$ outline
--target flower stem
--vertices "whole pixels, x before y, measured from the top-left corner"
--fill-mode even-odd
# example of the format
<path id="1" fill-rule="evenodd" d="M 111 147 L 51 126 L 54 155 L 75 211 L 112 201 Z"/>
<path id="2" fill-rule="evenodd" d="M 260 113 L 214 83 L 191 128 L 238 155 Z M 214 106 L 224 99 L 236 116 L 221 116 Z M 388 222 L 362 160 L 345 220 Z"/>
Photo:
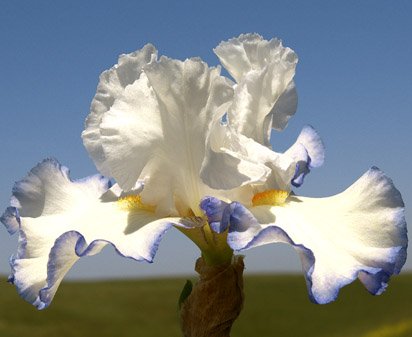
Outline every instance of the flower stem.
<path id="1" fill-rule="evenodd" d="M 220 265 L 208 265 L 201 257 L 197 260 L 195 269 L 199 274 L 199 280 L 194 286 L 192 291 L 182 304 L 180 312 L 180 319 L 182 332 L 184 337 L 229 337 L 231 328 L 234 322 L 242 310 L 244 297 L 243 290 L 243 271 L 244 269 L 243 256 L 234 256 L 231 262 Z"/>

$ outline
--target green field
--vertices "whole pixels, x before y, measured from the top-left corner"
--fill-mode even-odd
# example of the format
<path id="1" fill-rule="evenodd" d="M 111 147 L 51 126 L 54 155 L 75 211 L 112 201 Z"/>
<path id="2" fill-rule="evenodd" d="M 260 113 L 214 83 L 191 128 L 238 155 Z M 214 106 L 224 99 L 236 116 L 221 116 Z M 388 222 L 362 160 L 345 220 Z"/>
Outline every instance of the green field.
<path id="1" fill-rule="evenodd" d="M 0 337 L 80 337 L 87 336 L 112 337 L 141 336 L 145 337 L 180 336 L 177 309 L 177 300 L 186 279 L 177 278 L 130 281 L 96 282 L 65 282 L 61 286 L 52 305 L 44 311 L 39 311 L 19 298 L 13 286 L 1 282 L 0 331 Z M 357 282 L 343 289 L 337 301 L 328 305 L 314 305 L 309 302 L 302 276 L 247 276 L 245 280 L 246 301 L 244 310 L 233 328 L 232 337 L 262 337 L 269 336 L 292 337 L 412 337 L 412 274 L 406 274 L 393 279 L 386 293 L 376 297 L 369 295 L 363 287 Z"/>

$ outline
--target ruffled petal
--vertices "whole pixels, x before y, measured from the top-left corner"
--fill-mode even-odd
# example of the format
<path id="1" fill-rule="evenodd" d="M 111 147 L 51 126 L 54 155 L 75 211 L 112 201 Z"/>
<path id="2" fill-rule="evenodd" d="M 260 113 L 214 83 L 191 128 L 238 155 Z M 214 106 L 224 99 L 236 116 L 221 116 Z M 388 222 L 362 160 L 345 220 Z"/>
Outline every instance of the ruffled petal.
<path id="1" fill-rule="evenodd" d="M 100 127 L 104 114 L 111 109 L 116 99 L 129 85 L 133 85 L 140 77 L 143 66 L 153 61 L 157 58 L 157 51 L 152 44 L 147 44 L 144 48 L 132 53 L 120 56 L 118 62 L 115 66 L 101 74 L 96 94 L 91 104 L 90 114 L 87 118 L 85 125 L 85 129 L 82 134 L 84 145 L 89 153 L 99 171 L 104 175 L 111 176 L 110 168 L 106 162 L 106 157 L 102 145 L 102 137 Z"/>
<path id="2" fill-rule="evenodd" d="M 283 47 L 279 39 L 265 40 L 258 34 L 246 34 L 222 43 L 214 49 L 221 62 L 238 84 L 235 90 L 234 102 L 228 113 L 228 119 L 231 125 L 240 133 L 266 146 L 270 146 L 270 131 L 272 127 L 279 130 L 285 127 L 289 118 L 295 113 L 297 105 L 297 96 L 293 78 L 297 61 L 297 56 L 291 49 Z"/>
<path id="3" fill-rule="evenodd" d="M 144 202 L 158 205 L 157 214 L 176 214 L 175 202 L 197 211 L 203 188 L 199 175 L 202 164 L 205 159 L 206 140 L 212 123 L 223 115 L 233 95 L 232 85 L 221 76 L 219 68 L 210 68 L 199 59 L 190 59 L 183 62 L 163 57 L 157 62 L 152 62 L 144 67 L 144 72 L 137 81 L 118 94 L 110 110 L 104 115 L 101 125 L 102 142 L 107 164 L 112 174 L 122 189 L 127 190 L 133 189 L 140 178 L 145 185 L 142 195 Z"/>
<path id="4" fill-rule="evenodd" d="M 112 107 L 103 115 L 100 127 L 101 141 L 105 156 L 105 164 L 110 170 L 112 176 L 114 177 L 121 188 L 127 191 L 135 188 L 136 185 L 143 169 L 152 157 L 152 149 L 163 139 L 161 117 L 159 111 L 159 107 L 155 94 L 148 81 L 146 74 L 142 73 L 140 78 L 123 90 L 114 100 Z"/>
<path id="5" fill-rule="evenodd" d="M 312 168 L 320 166 L 324 160 L 324 145 L 316 131 L 310 126 L 305 126 L 295 142 L 285 153 L 278 153 L 246 136 L 236 133 L 229 124 L 219 124 L 212 127 L 207 143 L 207 155 L 200 173 L 202 179 L 210 188 L 225 190 L 232 189 L 239 186 L 253 185 L 255 192 L 273 189 L 291 190 L 291 184 L 298 188 L 303 182 L 304 178 Z"/>
<path id="6" fill-rule="evenodd" d="M 325 156 L 325 147 L 320 137 L 316 131 L 312 126 L 308 125 L 303 128 L 296 141 L 295 144 L 302 144 L 305 148 L 309 156 L 309 160 L 308 165 L 311 168 L 317 168 L 323 165 Z"/>
<path id="7" fill-rule="evenodd" d="M 109 181 L 101 176 L 95 176 L 77 181 L 71 181 L 67 169 L 54 160 L 45 160 L 33 169 L 26 178 L 16 184 L 13 190 L 13 199 L 16 203 L 15 221 L 19 224 L 19 241 L 17 253 L 11 257 L 12 273 L 9 280 L 15 284 L 21 296 L 40 309 L 48 307 L 63 277 L 75 262 L 82 256 L 97 254 L 106 244 L 111 244 L 120 255 L 140 261 L 152 262 L 162 236 L 173 225 L 186 227 L 191 224 L 182 223 L 180 218 L 170 218 L 160 219 L 156 216 L 152 207 L 142 204 L 138 196 L 128 196 L 119 199 L 109 188 Z"/>
<path id="8" fill-rule="evenodd" d="M 283 206 L 259 206 L 249 209 L 237 206 L 235 216 L 242 220 L 230 224 L 228 243 L 234 250 L 242 250 L 274 242 L 285 242 L 293 245 L 299 252 L 307 281 L 310 298 L 317 303 L 327 303 L 336 299 L 340 288 L 358 278 L 372 294 L 379 294 L 384 290 L 391 275 L 399 273 L 406 259 L 407 233 L 403 202 L 400 194 L 389 178 L 376 168 L 372 168 L 350 187 L 342 193 L 332 197 L 319 199 L 290 196 Z"/>
<path id="9" fill-rule="evenodd" d="M 294 163 L 295 168 L 293 176 L 291 180 L 292 185 L 299 188 L 303 183 L 305 176 L 309 173 L 311 169 L 320 167 L 324 163 L 325 147 L 320 137 L 313 127 L 308 125 L 303 128 L 296 141 L 284 154 L 282 160 L 288 160 Z"/>
<path id="10" fill-rule="evenodd" d="M 200 176 L 207 185 L 214 189 L 227 190 L 253 183 L 264 183 L 271 172 L 270 167 L 265 163 L 275 160 L 276 155 L 274 152 L 249 138 L 235 133 L 233 129 L 227 124 L 221 124 L 218 120 L 211 131 L 207 140 L 207 149 L 206 156 L 201 169 Z"/>

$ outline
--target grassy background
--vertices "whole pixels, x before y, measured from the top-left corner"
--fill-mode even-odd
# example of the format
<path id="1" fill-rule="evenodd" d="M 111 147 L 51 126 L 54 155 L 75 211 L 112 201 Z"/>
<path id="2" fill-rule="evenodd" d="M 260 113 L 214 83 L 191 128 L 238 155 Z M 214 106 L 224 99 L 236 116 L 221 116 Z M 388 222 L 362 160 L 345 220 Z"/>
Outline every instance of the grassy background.
<path id="1" fill-rule="evenodd" d="M 0 286 L 0 337 L 80 337 L 87 336 L 112 337 L 141 336 L 145 337 L 180 336 L 177 308 L 177 301 L 186 279 L 154 279 L 148 280 L 101 282 L 66 282 L 62 284 L 51 306 L 43 311 L 38 311 L 18 297 L 14 287 L 2 282 Z M 386 293 L 376 297 L 369 295 L 363 287 L 357 282 L 343 289 L 337 301 L 328 305 L 315 305 L 309 302 L 302 276 L 284 275 L 247 276 L 245 280 L 246 300 L 244 310 L 233 328 L 232 337 L 263 337 L 270 336 L 293 337 L 412 337 L 412 274 L 406 274 L 393 279 Z"/>

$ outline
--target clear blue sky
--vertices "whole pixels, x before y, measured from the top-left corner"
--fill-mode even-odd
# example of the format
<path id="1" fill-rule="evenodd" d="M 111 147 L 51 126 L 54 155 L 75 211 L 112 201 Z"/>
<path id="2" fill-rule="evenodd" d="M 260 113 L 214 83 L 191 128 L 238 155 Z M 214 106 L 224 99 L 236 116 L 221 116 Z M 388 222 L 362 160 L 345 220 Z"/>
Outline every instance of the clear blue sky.
<path id="1" fill-rule="evenodd" d="M 219 64 L 212 50 L 219 42 L 246 32 L 258 32 L 266 38 L 279 37 L 300 56 L 296 78 L 299 97 L 298 112 L 284 132 L 275 134 L 273 142 L 277 150 L 285 149 L 298 134 L 303 125 L 311 124 L 320 132 L 327 149 L 325 165 L 308 176 L 305 185 L 296 192 L 308 196 L 325 196 L 337 193 L 347 187 L 372 165 L 378 166 L 391 177 L 402 194 L 407 207 L 407 221 L 411 224 L 412 187 L 411 178 L 412 156 L 412 1 L 276 1 L 272 0 L 256 1 L 164 1 L 105 1 L 7 0 L 0 3 L 0 61 L 1 65 L 0 88 L 0 209 L 7 207 L 13 181 L 21 179 L 32 166 L 45 157 L 54 156 L 71 169 L 73 179 L 96 173 L 79 137 L 101 72 L 116 63 L 118 54 L 134 51 L 151 41 L 163 55 L 181 59 L 198 55 L 211 65 Z M 138 264 L 119 257 L 109 248 L 101 255 L 81 260 L 70 273 L 71 277 L 104 277 L 191 273 L 198 250 L 177 232 L 166 236 L 153 265 Z M 300 269 L 298 259 L 290 248 L 280 246 L 257 248 L 246 255 L 247 271 L 294 271 Z M 16 244 L 2 227 L 0 231 L 0 273 L 8 273 L 8 256 L 14 252 Z M 412 268 L 411 258 L 406 267 Z"/>

